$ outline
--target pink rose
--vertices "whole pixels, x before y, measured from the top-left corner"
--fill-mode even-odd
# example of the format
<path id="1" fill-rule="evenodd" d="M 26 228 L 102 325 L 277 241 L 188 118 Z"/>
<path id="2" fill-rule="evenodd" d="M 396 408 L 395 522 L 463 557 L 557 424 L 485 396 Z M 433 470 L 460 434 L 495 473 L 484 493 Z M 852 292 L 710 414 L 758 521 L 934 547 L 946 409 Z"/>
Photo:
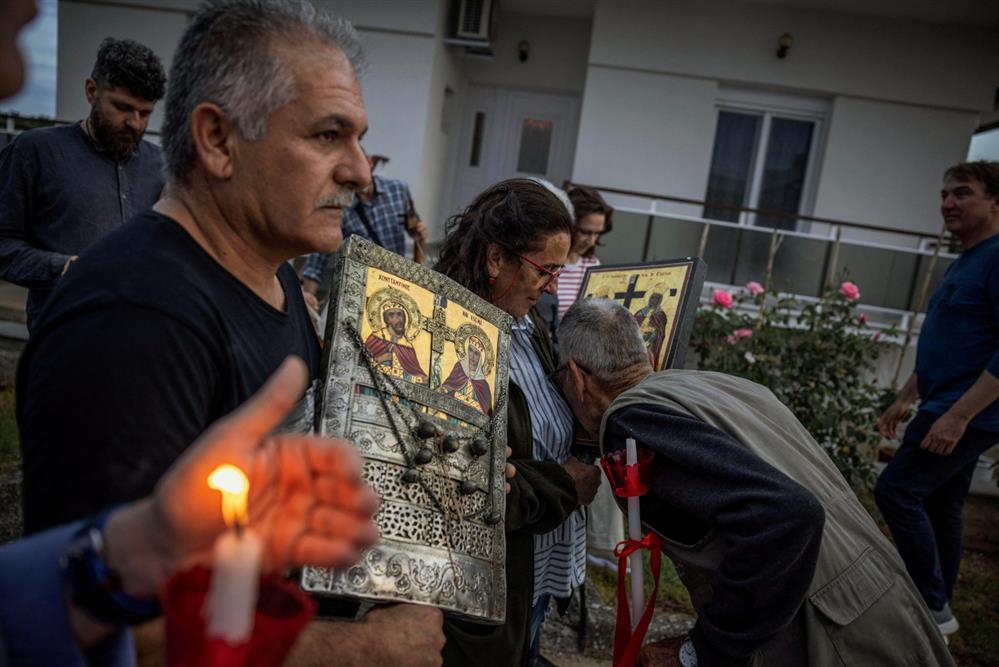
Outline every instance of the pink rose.
<path id="1" fill-rule="evenodd" d="M 844 281 L 840 287 L 840 293 L 849 301 L 856 301 L 860 296 L 860 292 L 858 287 L 855 283 L 848 281 Z"/>
<path id="2" fill-rule="evenodd" d="M 749 281 L 745 286 L 747 290 L 751 295 L 756 296 L 763 293 L 765 290 L 762 284 L 756 281 Z"/>
<path id="3" fill-rule="evenodd" d="M 727 309 L 732 307 L 733 303 L 733 296 L 727 291 L 719 289 L 716 289 L 713 294 L 712 301 L 713 304 Z"/>
<path id="4" fill-rule="evenodd" d="M 739 328 L 734 331 L 732 335 L 738 340 L 740 340 L 752 338 L 753 334 L 753 330 L 749 328 Z"/>
<path id="5" fill-rule="evenodd" d="M 873 337 L 873 340 L 876 341 L 880 340 L 881 336 L 881 332 L 879 330 L 877 333 L 876 331 Z"/>
<path id="6" fill-rule="evenodd" d="M 858 321 L 860 325 L 866 324 L 866 323 L 868 319 L 866 315 L 867 314 L 861 313 L 858 317 Z"/>
<path id="7" fill-rule="evenodd" d="M 738 341 L 734 335 L 730 335 L 725 338 L 725 339 L 727 343 L 731 346 L 734 346 Z"/>

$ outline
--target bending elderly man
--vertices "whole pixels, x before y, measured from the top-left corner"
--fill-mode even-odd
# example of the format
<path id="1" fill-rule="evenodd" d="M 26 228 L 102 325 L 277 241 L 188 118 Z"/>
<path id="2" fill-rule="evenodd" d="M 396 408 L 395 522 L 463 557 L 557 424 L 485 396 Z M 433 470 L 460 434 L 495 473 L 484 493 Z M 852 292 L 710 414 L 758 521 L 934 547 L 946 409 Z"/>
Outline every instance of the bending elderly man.
<path id="1" fill-rule="evenodd" d="M 645 650 L 659 664 L 740 665 L 924 665 L 953 664 L 942 638 L 892 545 L 883 536 L 822 449 L 789 410 L 768 389 L 747 380 L 718 373 L 680 370 L 653 373 L 638 326 L 628 311 L 614 302 L 597 299 L 578 302 L 566 313 L 559 330 L 560 380 L 569 403 L 585 428 L 599 437 L 602 452 L 620 450 L 629 436 L 654 453 L 652 484 L 641 502 L 644 525 L 662 537 L 663 552 L 678 564 L 699 617 L 687 638 Z"/>

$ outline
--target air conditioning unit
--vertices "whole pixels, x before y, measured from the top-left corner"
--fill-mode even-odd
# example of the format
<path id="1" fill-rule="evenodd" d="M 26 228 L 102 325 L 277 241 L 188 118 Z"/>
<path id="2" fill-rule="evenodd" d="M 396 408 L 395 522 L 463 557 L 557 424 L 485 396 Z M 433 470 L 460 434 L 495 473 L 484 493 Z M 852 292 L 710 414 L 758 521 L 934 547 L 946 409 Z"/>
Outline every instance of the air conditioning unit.
<path id="1" fill-rule="evenodd" d="M 459 39 L 467 39 L 489 41 L 491 32 L 492 14 L 494 0 L 459 0 L 457 23 L 455 34 Z"/>

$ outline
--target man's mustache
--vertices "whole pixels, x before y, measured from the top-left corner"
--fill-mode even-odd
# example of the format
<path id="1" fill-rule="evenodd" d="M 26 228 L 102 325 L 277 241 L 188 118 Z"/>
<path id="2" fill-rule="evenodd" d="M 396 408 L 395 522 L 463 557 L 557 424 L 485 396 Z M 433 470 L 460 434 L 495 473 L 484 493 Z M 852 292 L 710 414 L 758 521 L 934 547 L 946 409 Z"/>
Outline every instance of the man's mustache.
<path id="1" fill-rule="evenodd" d="M 340 193 L 323 198 L 317 201 L 316 208 L 325 208 L 330 207 L 343 208 L 347 208 L 353 205 L 354 197 L 354 190 L 351 188 Z"/>

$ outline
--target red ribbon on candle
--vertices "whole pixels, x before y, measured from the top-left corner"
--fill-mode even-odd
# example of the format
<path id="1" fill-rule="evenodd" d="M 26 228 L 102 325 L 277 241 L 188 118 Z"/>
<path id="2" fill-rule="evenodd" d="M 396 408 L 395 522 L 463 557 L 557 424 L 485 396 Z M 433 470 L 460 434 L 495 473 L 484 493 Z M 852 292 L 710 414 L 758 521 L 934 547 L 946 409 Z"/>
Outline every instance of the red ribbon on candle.
<path id="1" fill-rule="evenodd" d="M 220 638 L 206 636 L 206 623 L 203 610 L 211 579 L 211 570 L 204 567 L 196 567 L 176 575 L 169 580 L 164 598 L 166 622 L 166 663 L 171 667 L 275 667 L 283 663 L 299 634 L 313 617 L 316 609 L 316 603 L 294 583 L 276 575 L 261 576 L 252 634 L 249 640 L 235 646 Z"/>
<path id="2" fill-rule="evenodd" d="M 639 541 L 627 539 L 620 542 L 616 545 L 614 553 L 618 560 L 618 601 L 613 660 L 614 667 L 632 667 L 636 662 L 653 615 L 659 586 L 661 563 L 661 539 L 653 533 L 648 533 Z M 648 549 L 651 554 L 651 571 L 654 583 L 652 591 L 641 618 L 632 633 L 630 607 L 627 596 L 625 583 L 628 557 L 639 549 Z"/>

